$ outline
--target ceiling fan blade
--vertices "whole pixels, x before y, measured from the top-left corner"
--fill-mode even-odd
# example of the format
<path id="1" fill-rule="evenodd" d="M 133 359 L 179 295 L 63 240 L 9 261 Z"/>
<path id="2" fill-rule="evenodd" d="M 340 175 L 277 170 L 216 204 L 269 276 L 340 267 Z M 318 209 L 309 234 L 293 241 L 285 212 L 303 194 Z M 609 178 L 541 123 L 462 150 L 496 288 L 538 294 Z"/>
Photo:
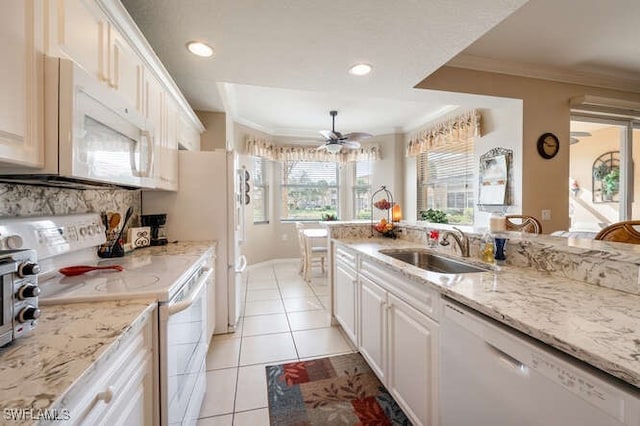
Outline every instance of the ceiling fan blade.
<path id="1" fill-rule="evenodd" d="M 329 130 L 322 130 L 318 132 L 326 139 L 329 140 L 337 140 L 338 138 L 338 136 L 333 132 Z"/>
<path id="2" fill-rule="evenodd" d="M 571 131 L 570 134 L 570 136 L 579 138 L 580 137 L 589 137 L 593 135 L 589 132 L 583 131 Z"/>
<path id="3" fill-rule="evenodd" d="M 372 134 L 361 132 L 352 132 L 345 135 L 344 134 L 345 140 L 352 141 L 356 141 L 360 140 L 367 139 L 373 136 Z"/>
<path id="4" fill-rule="evenodd" d="M 319 146 L 315 149 L 318 151 L 322 150 L 326 150 L 327 148 L 327 144 L 323 144 Z"/>
<path id="5" fill-rule="evenodd" d="M 350 149 L 356 149 L 360 148 L 361 144 L 359 142 L 355 141 L 350 141 L 348 140 L 343 142 L 343 146 Z"/>

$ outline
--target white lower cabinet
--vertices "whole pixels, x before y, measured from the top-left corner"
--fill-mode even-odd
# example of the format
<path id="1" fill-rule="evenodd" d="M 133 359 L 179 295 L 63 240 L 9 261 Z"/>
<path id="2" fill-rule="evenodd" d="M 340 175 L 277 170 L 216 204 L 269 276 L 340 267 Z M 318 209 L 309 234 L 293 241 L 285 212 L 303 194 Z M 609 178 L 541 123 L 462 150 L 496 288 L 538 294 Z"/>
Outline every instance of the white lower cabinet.
<path id="1" fill-rule="evenodd" d="M 390 393 L 403 409 L 415 425 L 434 425 L 438 423 L 437 402 L 437 384 L 438 324 L 429 318 L 398 298 L 390 294 L 388 308 L 388 369 L 387 386 Z"/>
<path id="2" fill-rule="evenodd" d="M 335 272 L 334 305 L 334 316 L 342 327 L 344 332 L 350 339 L 354 345 L 358 346 L 357 333 L 357 289 L 358 285 L 356 271 L 338 259 L 336 262 Z"/>
<path id="3" fill-rule="evenodd" d="M 157 361 L 157 313 L 153 312 L 141 330 L 126 339 L 111 358 L 93 370 L 87 384 L 83 388 L 71 391 L 70 398 L 61 408 L 68 410 L 69 420 L 64 424 L 75 425 L 153 425 L 159 424 Z"/>
<path id="4" fill-rule="evenodd" d="M 360 322 L 361 326 L 360 331 L 360 352 L 382 382 L 386 382 L 387 360 L 386 351 L 387 353 L 387 292 L 366 277 L 360 276 Z"/>
<path id="5" fill-rule="evenodd" d="M 360 342 L 359 347 L 360 352 L 414 425 L 439 425 L 438 401 L 438 329 L 439 301 L 438 292 L 420 283 L 410 281 L 388 269 L 363 260 L 359 269 L 359 308 L 358 317 Z"/>

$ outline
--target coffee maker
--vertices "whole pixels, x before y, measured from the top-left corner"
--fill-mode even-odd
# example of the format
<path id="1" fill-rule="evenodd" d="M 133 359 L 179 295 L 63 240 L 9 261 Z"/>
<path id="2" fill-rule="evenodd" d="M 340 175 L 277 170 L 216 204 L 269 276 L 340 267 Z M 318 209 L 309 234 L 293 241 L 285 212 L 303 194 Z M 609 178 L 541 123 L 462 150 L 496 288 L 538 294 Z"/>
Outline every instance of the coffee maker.
<path id="1" fill-rule="evenodd" d="M 150 214 L 148 215 L 141 215 L 142 226 L 149 226 L 151 231 L 150 246 L 157 246 L 166 245 L 168 242 L 166 235 L 165 227 L 166 221 L 166 214 Z"/>

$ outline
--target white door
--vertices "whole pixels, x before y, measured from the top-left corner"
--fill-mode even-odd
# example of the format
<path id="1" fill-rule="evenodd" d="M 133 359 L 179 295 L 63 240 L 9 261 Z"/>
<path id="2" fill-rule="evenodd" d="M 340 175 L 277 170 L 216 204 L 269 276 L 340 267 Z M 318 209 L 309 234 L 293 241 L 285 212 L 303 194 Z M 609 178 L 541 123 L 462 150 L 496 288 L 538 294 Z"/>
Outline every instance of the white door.
<path id="1" fill-rule="evenodd" d="M 35 0 L 3 1 L 0 17 L 0 55 L 2 62 L 0 69 L 0 162 L 41 168 L 44 164 L 44 149 L 42 133 L 43 79 L 43 58 L 42 43 L 43 33 L 42 2 Z"/>
<path id="2" fill-rule="evenodd" d="M 387 341 L 386 337 L 387 329 L 387 292 L 366 277 L 360 276 L 360 348 L 360 352 L 383 383 L 386 383 L 386 349 Z"/>
<path id="3" fill-rule="evenodd" d="M 436 425 L 438 420 L 436 392 L 438 388 L 437 376 L 438 324 L 395 296 L 388 294 L 389 306 L 388 327 L 389 335 L 389 364 L 387 386 L 390 392 L 414 424 L 423 425 Z"/>
<path id="4" fill-rule="evenodd" d="M 357 330 L 356 308 L 357 298 L 357 279 L 356 272 L 341 262 L 336 262 L 335 285 L 334 295 L 335 317 L 342 326 L 343 329 L 354 345 L 358 345 L 356 330 Z"/>

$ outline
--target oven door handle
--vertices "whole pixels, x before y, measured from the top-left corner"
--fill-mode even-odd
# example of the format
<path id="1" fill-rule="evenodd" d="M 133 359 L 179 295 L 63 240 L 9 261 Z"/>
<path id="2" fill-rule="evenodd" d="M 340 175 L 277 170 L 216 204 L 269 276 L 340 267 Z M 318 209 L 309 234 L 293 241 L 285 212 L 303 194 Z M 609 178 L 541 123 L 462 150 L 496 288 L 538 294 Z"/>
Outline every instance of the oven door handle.
<path id="1" fill-rule="evenodd" d="M 208 281 L 212 274 L 213 270 L 214 269 L 206 267 L 202 269 L 202 274 L 196 287 L 194 291 L 192 291 L 188 298 L 179 302 L 168 306 L 168 314 L 172 315 L 182 311 L 188 308 L 197 300 L 202 289 L 206 286 Z"/>

